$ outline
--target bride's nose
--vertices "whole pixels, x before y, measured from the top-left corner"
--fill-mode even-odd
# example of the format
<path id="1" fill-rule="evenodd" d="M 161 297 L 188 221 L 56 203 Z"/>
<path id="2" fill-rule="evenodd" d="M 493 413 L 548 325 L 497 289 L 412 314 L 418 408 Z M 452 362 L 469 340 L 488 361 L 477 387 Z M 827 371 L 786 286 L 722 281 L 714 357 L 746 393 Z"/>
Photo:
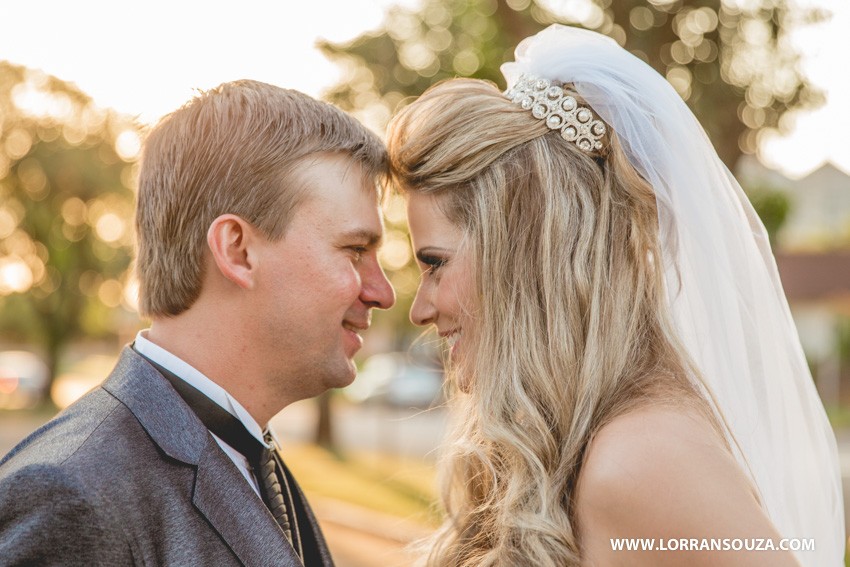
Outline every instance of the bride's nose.
<path id="1" fill-rule="evenodd" d="M 410 319 L 412 323 L 419 326 L 423 326 L 435 323 L 437 318 L 437 311 L 430 298 L 430 292 L 424 285 L 420 285 L 415 296 L 410 312 Z"/>

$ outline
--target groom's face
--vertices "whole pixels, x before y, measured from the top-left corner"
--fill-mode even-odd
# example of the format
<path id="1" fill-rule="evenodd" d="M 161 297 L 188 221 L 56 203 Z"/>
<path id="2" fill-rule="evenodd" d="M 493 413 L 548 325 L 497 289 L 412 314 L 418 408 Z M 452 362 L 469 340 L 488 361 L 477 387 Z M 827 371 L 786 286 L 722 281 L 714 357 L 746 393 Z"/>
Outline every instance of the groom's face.
<path id="1" fill-rule="evenodd" d="M 271 385 L 291 389 L 280 395 L 291 396 L 295 387 L 299 397 L 313 396 L 329 388 L 346 386 L 354 379 L 356 370 L 352 359 L 362 344 L 361 333 L 369 327 L 372 308 L 389 308 L 395 302 L 394 293 L 377 259 L 383 228 L 375 188 L 365 181 L 359 165 L 346 156 L 322 154 L 307 159 L 296 174 L 296 181 L 306 184 L 306 196 L 296 210 L 282 239 L 276 242 L 265 241 L 257 250 L 260 267 L 255 306 L 258 340 L 263 343 L 256 353 L 273 363 Z"/>

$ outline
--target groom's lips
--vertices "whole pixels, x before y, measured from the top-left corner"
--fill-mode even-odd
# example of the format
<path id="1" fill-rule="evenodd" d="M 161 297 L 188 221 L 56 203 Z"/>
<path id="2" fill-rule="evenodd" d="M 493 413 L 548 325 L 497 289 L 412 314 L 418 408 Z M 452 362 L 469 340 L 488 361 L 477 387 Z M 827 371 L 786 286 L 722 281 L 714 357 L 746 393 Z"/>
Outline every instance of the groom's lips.
<path id="1" fill-rule="evenodd" d="M 369 327 L 369 322 L 358 323 L 345 320 L 342 324 L 344 328 L 351 330 L 355 332 L 367 330 Z"/>
<path id="2" fill-rule="evenodd" d="M 359 322 L 343 321 L 342 325 L 345 331 L 345 333 L 353 344 L 355 352 L 361 348 L 363 341 L 362 337 L 359 335 L 359 331 L 364 331 L 368 329 L 369 325 L 368 321 L 364 322 Z"/>

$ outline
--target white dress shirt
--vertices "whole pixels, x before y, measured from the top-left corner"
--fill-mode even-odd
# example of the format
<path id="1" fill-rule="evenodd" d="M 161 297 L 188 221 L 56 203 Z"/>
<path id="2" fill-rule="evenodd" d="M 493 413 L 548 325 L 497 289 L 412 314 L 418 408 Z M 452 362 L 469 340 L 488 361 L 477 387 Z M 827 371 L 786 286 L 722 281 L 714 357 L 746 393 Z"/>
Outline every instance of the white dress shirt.
<path id="1" fill-rule="evenodd" d="M 270 448 L 264 441 L 262 428 L 241 404 L 219 385 L 183 360 L 147 339 L 147 330 L 142 330 L 137 334 L 134 345 L 136 351 L 165 368 L 200 391 L 214 402 L 236 418 L 244 425 L 247 431 L 265 447 Z M 245 456 L 210 431 L 215 440 L 226 454 L 234 463 L 256 493 L 260 495 L 257 481 Z"/>

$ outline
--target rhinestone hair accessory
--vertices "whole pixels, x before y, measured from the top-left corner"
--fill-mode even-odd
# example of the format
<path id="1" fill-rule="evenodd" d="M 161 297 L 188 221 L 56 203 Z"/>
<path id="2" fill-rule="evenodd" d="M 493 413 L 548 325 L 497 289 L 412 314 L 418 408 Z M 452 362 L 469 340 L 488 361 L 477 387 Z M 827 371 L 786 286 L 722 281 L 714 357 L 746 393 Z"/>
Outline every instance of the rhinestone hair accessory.
<path id="1" fill-rule="evenodd" d="M 578 105 L 577 100 L 565 91 L 559 83 L 522 74 L 516 84 L 503 94 L 526 110 L 530 110 L 535 118 L 544 120 L 548 128 L 560 131 L 561 137 L 568 141 L 574 142 L 579 149 L 588 152 L 601 149 L 603 145 L 601 141 L 606 131 L 606 125 L 600 120 L 594 118 L 594 114 L 589 108 Z"/>

